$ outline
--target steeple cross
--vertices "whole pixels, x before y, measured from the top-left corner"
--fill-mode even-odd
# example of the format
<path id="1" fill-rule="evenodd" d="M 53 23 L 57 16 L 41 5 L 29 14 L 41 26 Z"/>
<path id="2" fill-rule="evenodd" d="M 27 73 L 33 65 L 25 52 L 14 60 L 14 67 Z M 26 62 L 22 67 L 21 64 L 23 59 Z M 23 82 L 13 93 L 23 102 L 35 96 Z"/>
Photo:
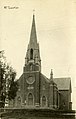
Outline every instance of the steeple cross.
<path id="1" fill-rule="evenodd" d="M 35 9 L 33 9 L 33 16 L 35 13 Z"/>

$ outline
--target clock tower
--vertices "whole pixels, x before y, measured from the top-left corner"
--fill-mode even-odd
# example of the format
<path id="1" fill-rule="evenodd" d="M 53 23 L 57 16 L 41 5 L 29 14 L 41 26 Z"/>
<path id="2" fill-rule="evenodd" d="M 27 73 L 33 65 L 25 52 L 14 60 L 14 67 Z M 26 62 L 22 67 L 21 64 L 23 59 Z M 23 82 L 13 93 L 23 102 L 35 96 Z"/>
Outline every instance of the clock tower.
<path id="1" fill-rule="evenodd" d="M 39 106 L 40 104 L 40 78 L 41 66 L 41 62 L 39 49 L 39 45 L 37 41 L 36 29 L 35 22 L 35 15 L 33 15 L 32 27 L 31 30 L 30 39 L 27 50 L 25 60 L 25 64 L 23 70 L 23 88 L 24 94 L 23 92 L 24 101 L 22 102 L 26 102 L 26 106 Z"/>

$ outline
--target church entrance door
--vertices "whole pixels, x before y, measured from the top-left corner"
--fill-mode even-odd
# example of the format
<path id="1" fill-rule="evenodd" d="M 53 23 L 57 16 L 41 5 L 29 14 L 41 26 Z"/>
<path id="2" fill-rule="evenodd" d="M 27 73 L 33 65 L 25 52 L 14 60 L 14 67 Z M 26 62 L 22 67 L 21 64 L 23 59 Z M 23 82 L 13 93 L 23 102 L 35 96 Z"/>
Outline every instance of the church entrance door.
<path id="1" fill-rule="evenodd" d="M 28 105 L 32 106 L 33 104 L 33 95 L 30 93 L 29 92 L 28 99 Z"/>

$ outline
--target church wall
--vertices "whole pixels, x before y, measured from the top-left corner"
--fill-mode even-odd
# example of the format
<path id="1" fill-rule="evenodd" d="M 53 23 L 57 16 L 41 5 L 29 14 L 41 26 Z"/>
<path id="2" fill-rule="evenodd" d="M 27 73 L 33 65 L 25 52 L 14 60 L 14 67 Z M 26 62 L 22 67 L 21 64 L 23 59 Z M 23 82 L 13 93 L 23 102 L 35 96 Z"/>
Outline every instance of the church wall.
<path id="1" fill-rule="evenodd" d="M 50 84 L 49 91 L 49 107 L 52 108 L 53 108 L 54 102 L 54 88 L 53 84 Z"/>
<path id="2" fill-rule="evenodd" d="M 68 92 L 68 97 L 70 103 L 71 101 L 71 94 L 69 90 Z"/>
<path id="3" fill-rule="evenodd" d="M 58 86 L 54 85 L 54 89 L 53 94 L 54 92 L 53 101 L 54 108 L 57 108 L 57 87 Z"/>
<path id="4" fill-rule="evenodd" d="M 60 94 L 58 89 L 57 94 L 57 107 L 59 110 L 60 104 Z"/>
<path id="5" fill-rule="evenodd" d="M 41 80 L 40 91 L 40 102 L 42 107 L 42 99 L 45 95 L 46 101 L 46 105 L 44 107 L 50 106 L 49 105 L 49 93 L 48 95 L 49 89 L 49 83 L 47 82 L 46 81 L 43 77 Z"/>
<path id="6" fill-rule="evenodd" d="M 25 94 L 25 88 L 26 86 L 24 74 L 23 73 L 18 82 L 19 87 L 18 88 L 17 95 L 15 99 L 15 106 L 18 107 L 22 107 L 24 104 L 25 106 L 25 96 L 26 92 Z M 19 102 L 20 104 L 18 104 Z M 21 105 L 19 106 L 17 105 Z"/>
<path id="7" fill-rule="evenodd" d="M 24 82 L 23 80 L 23 86 L 24 88 L 21 93 L 22 93 L 24 102 L 26 101 L 27 104 L 28 102 L 28 95 L 30 92 L 33 96 L 34 100 L 34 105 L 38 103 L 39 103 L 39 93 L 40 95 L 39 90 L 39 81 L 40 73 L 38 72 L 34 72 L 30 71 L 32 72 L 24 73 L 24 80 L 23 78 Z M 35 79 L 34 83 L 30 84 L 26 81 L 28 81 L 28 77 L 31 76 L 34 78 L 34 81 Z"/>
<path id="8" fill-rule="evenodd" d="M 20 81 L 20 92 L 22 99 L 22 103 L 24 103 L 24 97 L 25 93 L 24 90 L 25 84 L 24 86 L 25 82 L 24 75 L 23 73 L 22 79 Z"/>
<path id="9" fill-rule="evenodd" d="M 40 72 L 35 72 L 35 80 L 36 78 L 35 83 L 35 105 L 38 106 L 40 105 Z"/>
<path id="10" fill-rule="evenodd" d="M 68 90 L 62 90 L 58 91 L 60 92 L 60 107 L 61 109 L 65 109 L 65 110 L 69 109 L 69 99 L 68 94 Z"/>
<path id="11" fill-rule="evenodd" d="M 33 84 L 30 85 L 27 83 L 28 77 L 32 75 L 33 76 L 35 75 L 31 73 L 24 73 L 24 85 L 23 83 L 24 87 L 24 103 L 25 101 L 27 106 L 28 104 L 28 95 L 31 94 L 29 93 L 34 94 L 34 90 L 33 87 L 34 89 L 34 84 L 32 85 Z M 33 96 L 34 96 L 34 95 L 33 94 Z"/>
<path id="12" fill-rule="evenodd" d="M 69 89 L 68 94 L 68 99 L 69 105 L 69 109 L 72 110 L 72 106 L 71 97 L 71 93 Z"/>

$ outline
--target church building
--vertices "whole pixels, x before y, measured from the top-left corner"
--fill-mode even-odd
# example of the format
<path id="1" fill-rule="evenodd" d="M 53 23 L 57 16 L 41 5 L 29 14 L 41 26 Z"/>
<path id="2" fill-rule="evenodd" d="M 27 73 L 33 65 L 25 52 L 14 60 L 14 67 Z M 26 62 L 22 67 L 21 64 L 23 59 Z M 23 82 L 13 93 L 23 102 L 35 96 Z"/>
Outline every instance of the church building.
<path id="1" fill-rule="evenodd" d="M 72 90 L 71 89 L 71 79 L 69 77 L 63 78 L 54 78 L 53 75 L 53 71 L 51 70 L 50 76 L 49 80 L 44 74 L 41 73 L 41 60 L 39 48 L 39 45 L 37 41 L 37 36 L 35 22 L 35 15 L 33 15 L 32 27 L 31 30 L 30 39 L 27 50 L 25 59 L 25 63 L 23 68 L 23 72 L 19 79 L 17 80 L 19 87 L 16 98 L 15 99 L 15 104 L 14 106 L 18 108 L 47 108 L 53 109 L 70 110 L 72 109 L 71 94 Z"/>

